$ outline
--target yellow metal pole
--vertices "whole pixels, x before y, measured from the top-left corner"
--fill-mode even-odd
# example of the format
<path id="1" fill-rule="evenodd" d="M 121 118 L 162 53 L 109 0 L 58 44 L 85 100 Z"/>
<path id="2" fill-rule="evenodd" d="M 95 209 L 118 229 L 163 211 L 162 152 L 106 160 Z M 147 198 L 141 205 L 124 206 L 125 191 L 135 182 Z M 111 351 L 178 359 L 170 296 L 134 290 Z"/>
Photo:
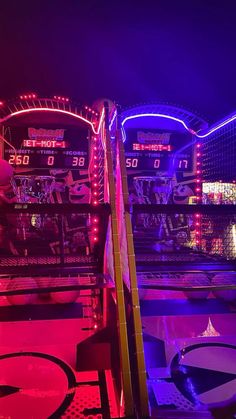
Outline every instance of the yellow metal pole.
<path id="1" fill-rule="evenodd" d="M 120 345 L 120 352 L 122 376 L 124 394 L 125 408 L 125 415 L 134 417 L 134 408 L 131 378 L 130 364 L 128 342 L 126 317 L 125 308 L 124 294 L 121 264 L 120 247 L 118 229 L 118 223 L 116 211 L 115 181 L 114 178 L 111 144 L 108 119 L 108 106 L 105 105 L 105 137 L 106 157 L 108 173 L 108 178 L 111 212 L 111 226 L 113 242 L 114 270 L 115 283 L 116 287 L 117 307 L 118 325 Z"/>
<path id="2" fill-rule="evenodd" d="M 121 177 L 123 195 L 124 205 L 124 216 L 127 245 L 127 252 L 130 280 L 130 288 L 132 305 L 132 309 L 134 329 L 134 336 L 136 352 L 137 371 L 139 390 L 140 411 L 142 417 L 149 417 L 149 410 L 148 395 L 146 377 L 146 369 L 145 365 L 143 341 L 139 298 L 137 282 L 137 278 L 135 257 L 134 248 L 132 227 L 131 218 L 129 210 L 129 197 L 124 149 L 121 131 L 118 126 L 117 133 L 117 143 L 119 156 Z"/>

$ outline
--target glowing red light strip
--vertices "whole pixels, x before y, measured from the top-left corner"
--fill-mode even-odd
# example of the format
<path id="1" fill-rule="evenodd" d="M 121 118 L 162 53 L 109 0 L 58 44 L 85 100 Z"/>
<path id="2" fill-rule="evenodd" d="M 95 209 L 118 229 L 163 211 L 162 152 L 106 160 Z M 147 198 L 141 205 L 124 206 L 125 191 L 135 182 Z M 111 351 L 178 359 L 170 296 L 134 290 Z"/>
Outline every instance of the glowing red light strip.
<path id="1" fill-rule="evenodd" d="M 200 150 L 201 146 L 201 143 L 197 143 L 196 146 L 196 190 L 195 188 L 196 194 L 197 204 L 203 203 L 202 202 L 202 188 L 201 169 L 200 171 L 201 165 L 201 154 Z M 196 244 L 201 250 L 202 240 L 201 234 L 202 232 L 202 225 L 201 214 L 195 214 L 195 232 L 196 232 L 195 236 Z"/>
<path id="2" fill-rule="evenodd" d="M 77 119 L 81 120 L 90 125 L 94 134 L 99 134 L 101 128 L 102 120 L 104 115 L 104 111 L 102 112 L 97 131 L 95 128 L 93 123 L 85 118 L 72 112 L 64 110 L 59 109 L 45 108 L 32 108 L 28 109 L 24 109 L 16 112 L 14 112 L 4 118 L 0 119 L 0 122 L 3 123 L 9 119 L 15 116 L 26 113 L 42 111 L 45 112 L 55 112 L 65 114 L 73 117 Z"/>
<path id="3" fill-rule="evenodd" d="M 96 133 L 97 135 L 100 131 L 101 127 L 104 116 L 104 111 L 105 113 L 104 109 L 105 108 L 103 108 L 99 122 L 98 127 L 98 131 Z"/>

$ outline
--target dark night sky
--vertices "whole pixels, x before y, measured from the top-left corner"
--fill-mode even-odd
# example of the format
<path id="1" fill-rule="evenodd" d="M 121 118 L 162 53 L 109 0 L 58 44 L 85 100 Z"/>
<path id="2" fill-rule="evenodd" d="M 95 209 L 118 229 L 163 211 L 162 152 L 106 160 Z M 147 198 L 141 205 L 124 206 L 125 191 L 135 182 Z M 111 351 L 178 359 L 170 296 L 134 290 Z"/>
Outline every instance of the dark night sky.
<path id="1" fill-rule="evenodd" d="M 82 103 L 91 103 L 99 97 L 108 97 L 124 105 L 134 105 L 153 101 L 179 105 L 196 112 L 212 123 L 236 110 L 236 84 L 235 80 L 236 54 L 236 1 L 232 0 L 105 0 L 0 0 L 0 98 L 11 98 L 21 93 L 35 91 L 42 95 L 66 95 Z"/>

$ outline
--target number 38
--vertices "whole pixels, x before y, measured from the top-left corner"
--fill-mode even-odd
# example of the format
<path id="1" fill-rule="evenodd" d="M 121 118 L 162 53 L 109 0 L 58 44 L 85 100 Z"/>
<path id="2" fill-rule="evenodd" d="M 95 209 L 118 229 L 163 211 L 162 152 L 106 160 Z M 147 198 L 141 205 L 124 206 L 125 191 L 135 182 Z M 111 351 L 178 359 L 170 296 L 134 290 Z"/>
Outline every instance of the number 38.
<path id="1" fill-rule="evenodd" d="M 83 167 L 85 163 L 85 157 L 82 157 L 74 156 L 72 160 L 72 166 L 76 166 Z"/>

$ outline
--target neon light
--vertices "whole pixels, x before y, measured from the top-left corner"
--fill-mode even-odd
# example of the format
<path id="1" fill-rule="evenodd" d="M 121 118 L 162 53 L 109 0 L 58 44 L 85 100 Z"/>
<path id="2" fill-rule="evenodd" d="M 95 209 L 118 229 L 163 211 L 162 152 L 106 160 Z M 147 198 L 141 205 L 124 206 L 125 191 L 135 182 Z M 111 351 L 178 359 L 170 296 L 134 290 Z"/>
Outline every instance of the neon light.
<path id="1" fill-rule="evenodd" d="M 30 109 L 26 109 L 14 112 L 1 119 L 0 118 L 0 123 L 3 123 L 9 119 L 15 116 L 32 112 L 53 112 L 65 114 L 73 117 L 77 119 L 81 120 L 90 125 L 94 134 L 99 134 L 103 117 L 104 113 L 104 109 L 101 115 L 98 127 L 98 129 L 96 130 L 93 123 L 90 121 L 81 116 L 69 111 L 59 109 L 45 108 L 32 108 Z"/>
<path id="2" fill-rule="evenodd" d="M 158 117 L 175 121 L 181 124 L 186 130 L 195 135 L 196 135 L 196 132 L 191 129 L 186 125 L 184 121 L 180 119 L 170 115 L 155 113 L 141 113 L 143 114 L 138 114 L 129 116 L 125 118 L 122 122 L 122 128 L 124 128 L 125 123 L 129 120 L 135 119 L 143 117 Z M 124 140 L 126 139 L 125 132 L 124 130 Z"/>
<path id="3" fill-rule="evenodd" d="M 233 116 L 226 120 L 222 122 L 218 125 L 217 126 L 210 129 L 206 134 L 202 134 L 202 135 L 197 134 L 195 135 L 199 138 L 204 138 L 208 136 L 214 132 L 218 130 L 236 119 L 236 115 L 233 115 Z"/>
<path id="4" fill-rule="evenodd" d="M 103 108 L 100 119 L 98 126 L 98 128 L 97 132 L 94 131 L 97 135 L 100 131 L 102 123 L 104 116 L 104 111 L 105 113 L 104 109 L 105 108 Z M 96 138 L 95 142 L 97 140 Z"/>
<path id="5" fill-rule="evenodd" d="M 117 111 L 115 111 L 112 118 L 110 123 L 109 125 L 109 129 L 110 131 L 112 127 L 115 119 L 117 115 Z"/>
<path id="6" fill-rule="evenodd" d="M 196 152 L 197 160 L 197 168 L 196 172 L 197 176 L 196 183 L 197 183 L 195 191 L 196 191 L 196 201 L 198 204 L 202 202 L 202 193 L 201 195 L 202 188 L 201 171 L 199 168 L 200 162 L 199 162 L 201 154 L 199 151 L 201 144 L 199 143 L 196 144 L 196 148 L 197 154 Z M 195 214 L 196 220 L 195 219 L 196 233 L 196 245 L 202 246 L 201 245 L 201 218 L 200 214 Z"/>
<path id="7" fill-rule="evenodd" d="M 36 94 L 32 93 L 25 95 L 20 95 L 20 99 L 23 100 L 29 99 L 36 98 Z"/>
<path id="8" fill-rule="evenodd" d="M 53 96 L 53 99 L 65 102 L 69 102 L 69 98 L 58 96 Z"/>
<path id="9" fill-rule="evenodd" d="M 156 114 L 146 113 L 148 114 L 142 113 L 144 114 L 138 114 L 126 117 L 122 122 L 122 129 L 128 120 L 135 119 L 141 117 L 159 117 L 173 120 L 180 123 L 180 124 L 184 126 L 185 129 L 194 135 L 198 138 L 204 138 L 228 124 L 233 121 L 236 120 L 236 116 L 235 114 L 229 118 L 225 120 L 216 126 L 210 129 L 207 133 L 203 134 L 200 134 L 196 132 L 187 126 L 184 121 L 178 118 L 169 115 L 163 114 Z M 124 140 L 126 139 L 125 132 L 123 128 L 123 134 Z M 201 147 L 198 144 L 197 147 Z M 201 129 L 200 132 L 202 131 Z"/>

